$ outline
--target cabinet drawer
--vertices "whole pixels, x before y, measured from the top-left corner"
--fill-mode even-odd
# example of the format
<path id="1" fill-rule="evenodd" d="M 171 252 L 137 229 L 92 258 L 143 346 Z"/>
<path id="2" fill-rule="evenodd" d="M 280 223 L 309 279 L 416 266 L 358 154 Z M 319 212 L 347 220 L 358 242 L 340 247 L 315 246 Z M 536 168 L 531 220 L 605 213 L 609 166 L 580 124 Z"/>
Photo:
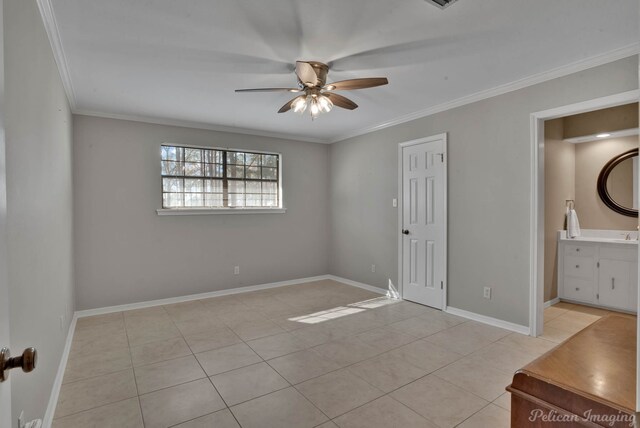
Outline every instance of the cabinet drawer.
<path id="1" fill-rule="evenodd" d="M 564 282 L 564 297 L 573 300 L 588 302 L 592 302 L 594 297 L 594 281 L 591 279 L 588 280 L 579 278 L 565 277 Z"/>
<path id="2" fill-rule="evenodd" d="M 569 276 L 582 278 L 587 279 L 592 279 L 594 276 L 594 258 L 588 257 L 566 256 L 564 258 L 564 272 L 565 276 Z"/>
<path id="3" fill-rule="evenodd" d="M 564 255 L 567 256 L 571 255 L 574 256 L 595 256 L 596 251 L 596 247 L 587 245 L 580 245 L 566 244 L 564 250 Z"/>

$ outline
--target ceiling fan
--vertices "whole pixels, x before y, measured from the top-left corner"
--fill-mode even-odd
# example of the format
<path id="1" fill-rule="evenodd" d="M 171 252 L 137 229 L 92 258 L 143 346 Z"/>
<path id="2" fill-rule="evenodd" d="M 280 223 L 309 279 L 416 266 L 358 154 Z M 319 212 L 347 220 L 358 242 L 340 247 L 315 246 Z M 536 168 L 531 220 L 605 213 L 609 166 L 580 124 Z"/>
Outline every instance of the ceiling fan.
<path id="1" fill-rule="evenodd" d="M 323 63 L 314 61 L 297 61 L 295 71 L 298 81 L 298 88 L 272 88 L 238 89 L 234 92 L 278 92 L 283 91 L 302 94 L 294 98 L 281 107 L 278 113 L 283 113 L 291 110 L 301 114 L 308 110 L 313 120 L 321 113 L 328 113 L 334 105 L 345 109 L 352 110 L 358 107 L 356 103 L 341 95 L 334 93 L 333 91 L 364 89 L 388 84 L 388 79 L 383 77 L 351 79 L 335 82 L 328 84 L 326 82 L 329 66 Z"/>

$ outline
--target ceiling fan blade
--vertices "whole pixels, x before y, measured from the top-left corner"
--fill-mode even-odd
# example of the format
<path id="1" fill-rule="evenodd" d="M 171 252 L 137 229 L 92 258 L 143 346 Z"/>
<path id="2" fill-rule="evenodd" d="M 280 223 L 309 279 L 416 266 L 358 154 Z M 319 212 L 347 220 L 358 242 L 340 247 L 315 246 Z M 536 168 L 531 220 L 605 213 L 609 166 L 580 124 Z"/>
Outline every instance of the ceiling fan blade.
<path id="1" fill-rule="evenodd" d="M 278 113 L 283 113 L 289 111 L 292 107 L 293 103 L 300 98 L 304 97 L 306 95 L 303 95 L 296 97 L 291 100 L 281 107 Z"/>
<path id="2" fill-rule="evenodd" d="M 318 83 L 318 78 L 314 69 L 309 63 L 302 61 L 297 61 L 295 71 L 298 78 L 304 85 L 309 86 L 316 86 Z"/>
<path id="3" fill-rule="evenodd" d="M 351 90 L 369 88 L 388 84 L 388 79 L 383 77 L 379 78 L 365 78 L 353 79 L 335 82 L 330 84 L 326 85 L 323 89 L 330 91 L 337 90 Z"/>
<path id="4" fill-rule="evenodd" d="M 351 110 L 357 109 L 358 105 L 349 99 L 341 95 L 333 93 L 323 93 L 323 95 L 329 98 L 335 106 Z"/>
<path id="5" fill-rule="evenodd" d="M 283 91 L 295 93 L 300 92 L 300 89 L 294 88 L 253 88 L 251 89 L 236 89 L 235 92 L 281 92 Z"/>

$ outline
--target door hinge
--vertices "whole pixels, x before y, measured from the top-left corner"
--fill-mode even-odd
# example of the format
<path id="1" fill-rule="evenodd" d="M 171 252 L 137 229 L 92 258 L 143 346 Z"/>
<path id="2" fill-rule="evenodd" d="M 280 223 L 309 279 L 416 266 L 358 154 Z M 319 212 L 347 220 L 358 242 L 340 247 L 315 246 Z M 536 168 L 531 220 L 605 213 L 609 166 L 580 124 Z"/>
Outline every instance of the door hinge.
<path id="1" fill-rule="evenodd" d="M 599 300 L 599 294 L 600 293 L 596 294 L 597 299 Z"/>
<path id="2" fill-rule="evenodd" d="M 600 262 L 598 260 L 597 264 L 597 268 L 601 267 L 600 266 Z"/>
<path id="3" fill-rule="evenodd" d="M 441 160 L 441 163 L 444 163 L 444 153 L 439 153 L 436 155 L 440 156 Z"/>
<path id="4" fill-rule="evenodd" d="M 441 281 L 441 290 L 443 290 L 443 281 Z"/>

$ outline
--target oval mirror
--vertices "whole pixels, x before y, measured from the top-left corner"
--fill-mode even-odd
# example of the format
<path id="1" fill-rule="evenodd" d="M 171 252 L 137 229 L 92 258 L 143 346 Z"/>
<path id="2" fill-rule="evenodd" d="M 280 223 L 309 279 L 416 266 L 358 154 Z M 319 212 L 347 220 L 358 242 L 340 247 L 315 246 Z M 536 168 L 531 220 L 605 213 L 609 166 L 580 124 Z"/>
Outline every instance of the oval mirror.
<path id="1" fill-rule="evenodd" d="M 637 182 L 638 166 L 638 148 L 623 153 L 613 158 L 604 166 L 599 175 L 597 186 L 598 193 L 603 202 L 612 210 L 626 216 L 638 217 L 638 211 L 637 198 L 633 196 L 637 194 L 635 183 Z"/>

